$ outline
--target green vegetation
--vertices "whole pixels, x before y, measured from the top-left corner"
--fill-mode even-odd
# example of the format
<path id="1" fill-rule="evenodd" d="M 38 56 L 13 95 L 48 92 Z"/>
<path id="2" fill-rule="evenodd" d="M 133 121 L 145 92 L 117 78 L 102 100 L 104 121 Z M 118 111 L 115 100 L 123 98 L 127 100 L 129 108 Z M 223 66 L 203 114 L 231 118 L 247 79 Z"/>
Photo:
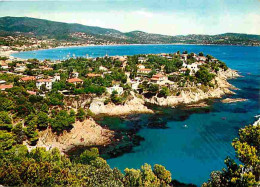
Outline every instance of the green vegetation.
<path id="1" fill-rule="evenodd" d="M 141 31 L 134 31 L 126 33 L 121 32 L 117 30 L 112 29 L 108 29 L 97 27 L 88 26 L 77 24 L 70 24 L 39 19 L 24 17 L 2 17 L 0 20 L 0 30 L 3 36 L 16 35 L 16 32 L 20 32 L 26 36 L 36 37 L 40 39 L 57 39 L 52 45 L 57 45 L 58 41 L 68 41 L 82 43 L 89 41 L 88 37 L 84 38 L 75 36 L 74 37 L 71 35 L 77 32 L 83 33 L 87 36 L 93 37 L 92 42 L 93 44 L 97 44 L 109 42 L 122 43 L 140 43 L 138 44 L 153 43 L 157 44 L 160 43 L 168 43 L 203 44 L 217 44 L 240 45 L 260 45 L 260 36 L 258 35 L 239 34 L 235 33 L 230 33 L 215 35 L 201 35 L 171 36 L 155 34 L 146 33 Z M 28 44 L 29 39 L 12 42 L 7 41 L 3 40 L 0 40 L 0 45 L 12 46 L 16 45 L 20 45 Z M 45 48 L 44 44 L 40 47 Z M 36 33 L 33 35 L 30 33 Z"/>
<path id="2" fill-rule="evenodd" d="M 0 131 L 0 184 L 7 186 L 65 186 L 69 185 L 76 186 L 130 186 L 128 185 L 137 186 L 166 186 L 170 184 L 171 180 L 171 176 L 170 172 L 160 165 L 155 165 L 153 169 L 147 164 L 141 167 L 142 170 L 126 169 L 124 175 L 117 168 L 111 169 L 104 159 L 100 158 L 99 155 L 98 149 L 92 148 L 82 153 L 77 159 L 72 161 L 68 158 L 60 154 L 59 150 L 55 148 L 47 152 L 45 148 L 37 148 L 28 153 L 27 147 L 16 142 L 14 133 L 5 131 Z"/>
<path id="3" fill-rule="evenodd" d="M 260 185 L 259 179 L 260 175 L 260 152 L 259 154 L 260 146 L 260 125 L 254 126 L 250 125 L 239 130 L 239 138 L 234 139 L 232 144 L 236 152 L 238 158 L 242 164 L 238 164 L 233 160 L 228 157 L 225 161 L 226 168 L 221 171 L 215 171 L 211 173 L 211 177 L 208 182 L 203 184 L 203 187 L 209 187 L 240 186 L 244 186 L 251 187 Z"/>

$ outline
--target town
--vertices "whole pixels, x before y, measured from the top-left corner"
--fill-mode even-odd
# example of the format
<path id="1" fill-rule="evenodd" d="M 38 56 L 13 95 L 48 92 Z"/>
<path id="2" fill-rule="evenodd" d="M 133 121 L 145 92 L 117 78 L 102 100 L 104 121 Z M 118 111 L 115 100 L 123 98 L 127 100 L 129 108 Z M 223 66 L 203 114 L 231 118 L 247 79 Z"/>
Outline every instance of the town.
<path id="1" fill-rule="evenodd" d="M 138 94 L 157 93 L 162 96 L 178 95 L 180 90 L 186 87 L 193 87 L 210 86 L 215 87 L 210 82 L 218 71 L 228 69 L 224 63 L 209 55 L 206 56 L 202 53 L 197 54 L 193 53 L 188 54 L 186 50 L 182 53 L 178 52 L 170 54 L 163 53 L 159 54 L 138 55 L 130 56 L 109 56 L 93 58 L 72 58 L 62 61 L 58 60 L 52 61 L 48 60 L 40 61 L 36 59 L 30 59 L 26 60 L 13 58 L 2 57 L 0 61 L 1 69 L 1 77 L 7 77 L 12 76 L 16 77 L 15 82 L 11 82 L 10 79 L 0 80 L 0 86 L 1 90 L 7 89 L 21 85 L 27 89 L 29 94 L 44 96 L 51 91 L 57 91 L 65 95 L 77 95 L 83 93 L 101 95 L 106 93 L 110 95 L 115 95 L 119 96 L 111 100 L 119 104 L 124 101 L 116 101 L 122 94 L 125 98 L 131 90 Z"/>

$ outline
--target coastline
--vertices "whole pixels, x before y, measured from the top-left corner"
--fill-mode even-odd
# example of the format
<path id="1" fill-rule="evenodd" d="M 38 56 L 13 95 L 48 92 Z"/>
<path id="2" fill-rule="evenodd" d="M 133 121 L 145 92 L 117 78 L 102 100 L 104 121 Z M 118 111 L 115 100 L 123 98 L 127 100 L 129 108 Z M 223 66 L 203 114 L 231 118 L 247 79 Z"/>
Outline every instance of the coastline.
<path id="1" fill-rule="evenodd" d="M 89 47 L 96 47 L 119 46 L 137 46 L 162 45 L 174 45 L 179 46 L 177 45 L 182 45 L 193 46 L 191 45 L 198 46 L 229 46 L 246 47 L 260 47 L 260 46 L 241 45 L 237 45 L 221 44 L 194 44 L 176 43 L 168 43 L 164 44 L 119 44 L 101 45 L 88 44 L 86 45 L 78 45 L 66 46 L 62 46 L 46 48 L 36 49 L 25 51 L 14 51 L 12 50 L 0 52 L 0 56 L 10 57 L 13 58 L 17 58 L 25 60 L 28 60 L 26 59 L 12 56 L 12 54 L 23 52 L 35 51 L 46 50 L 57 49 L 72 48 Z"/>

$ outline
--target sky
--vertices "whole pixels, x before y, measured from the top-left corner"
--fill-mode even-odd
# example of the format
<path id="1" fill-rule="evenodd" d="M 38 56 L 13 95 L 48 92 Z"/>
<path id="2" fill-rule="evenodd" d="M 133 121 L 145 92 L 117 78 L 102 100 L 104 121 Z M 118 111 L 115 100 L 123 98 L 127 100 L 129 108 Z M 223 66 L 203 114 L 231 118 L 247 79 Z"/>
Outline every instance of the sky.
<path id="1" fill-rule="evenodd" d="M 45 1 L 32 0 L 28 1 L 15 0 L 0 0 L 0 17 L 9 16 L 21 17 L 24 16 L 51 20 L 70 23 L 78 23 L 91 26 L 98 26 L 106 28 L 111 28 L 119 30 L 123 32 L 128 32 L 136 30 L 152 33 L 171 35 L 202 34 L 219 34 L 229 32 L 253 34 L 260 34 L 260 0 L 93 0 L 71 1 L 67 0 Z"/>

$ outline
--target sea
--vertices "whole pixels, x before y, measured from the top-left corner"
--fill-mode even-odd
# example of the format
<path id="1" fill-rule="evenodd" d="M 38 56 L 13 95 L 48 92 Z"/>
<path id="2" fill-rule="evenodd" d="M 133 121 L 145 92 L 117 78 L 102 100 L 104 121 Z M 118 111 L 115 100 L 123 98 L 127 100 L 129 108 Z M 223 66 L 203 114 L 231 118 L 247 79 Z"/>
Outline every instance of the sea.
<path id="1" fill-rule="evenodd" d="M 185 51 L 199 53 L 209 54 L 225 62 L 229 67 L 238 71 L 243 76 L 228 81 L 239 89 L 234 91 L 236 95 L 228 95 L 224 97 L 239 98 L 249 99 L 245 102 L 227 103 L 222 103 L 220 99 L 212 99 L 207 102 L 211 105 L 204 109 L 188 109 L 184 107 L 171 108 L 153 107 L 157 114 L 150 115 L 142 114 L 125 117 L 107 117 L 103 119 L 102 124 L 106 124 L 112 129 L 119 130 L 124 129 L 138 128 L 137 134 L 145 139 L 138 146 L 134 146 L 131 150 L 114 158 L 107 159 L 108 164 L 113 168 L 117 167 L 123 172 L 125 168 L 138 168 L 145 163 L 152 165 L 157 164 L 164 165 L 172 174 L 172 178 L 185 183 L 192 183 L 199 186 L 208 180 L 212 171 L 216 170 L 220 170 L 225 167 L 224 160 L 227 156 L 236 159 L 234 150 L 231 144 L 233 139 L 238 136 L 239 129 L 246 125 L 251 124 L 256 120 L 255 116 L 260 114 L 260 47 L 250 46 L 230 46 L 208 45 L 120 45 L 116 46 L 98 46 L 76 47 L 60 48 L 16 53 L 12 56 L 26 59 L 30 58 L 45 59 L 65 59 L 69 57 L 99 57 L 106 56 L 144 54 L 169 53 L 173 53 L 177 51 Z M 159 121 L 164 124 L 163 128 L 152 124 Z"/>

